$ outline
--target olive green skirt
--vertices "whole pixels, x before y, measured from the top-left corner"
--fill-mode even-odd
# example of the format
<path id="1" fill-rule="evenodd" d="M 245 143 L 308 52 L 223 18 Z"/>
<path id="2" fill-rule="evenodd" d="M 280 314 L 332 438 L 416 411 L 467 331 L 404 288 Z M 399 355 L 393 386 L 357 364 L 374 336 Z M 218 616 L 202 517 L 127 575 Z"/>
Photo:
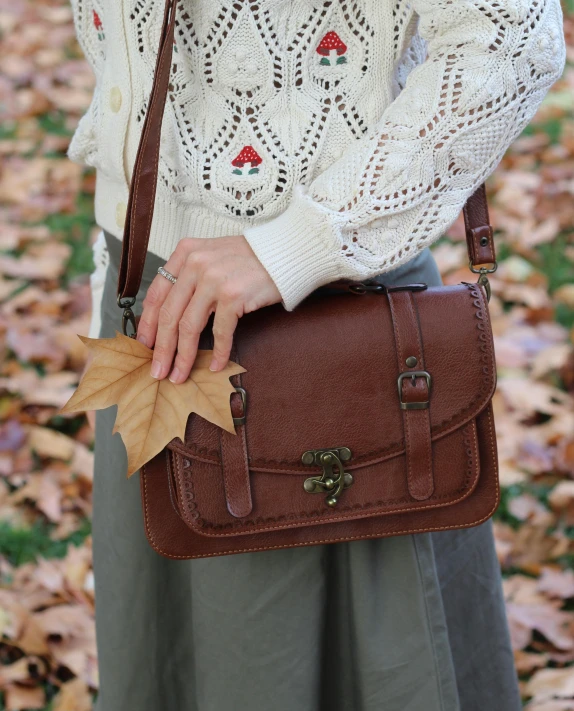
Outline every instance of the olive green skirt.
<path id="1" fill-rule="evenodd" d="M 520 706 L 490 522 L 468 530 L 404 536 L 183 561 L 162 558 L 150 547 L 144 535 L 138 474 L 126 480 L 126 454 L 120 435 L 112 435 L 116 407 L 97 412 L 96 427 L 93 529 L 97 637 L 100 677 L 97 711 L 519 711 Z M 101 337 L 112 337 L 120 327 L 121 313 L 116 304 L 116 286 L 121 242 L 106 233 L 110 257 L 103 298 Z M 427 248 L 411 262 L 381 277 L 381 281 L 442 283 L 432 254 Z M 135 313 L 141 313 L 141 300 L 163 261 L 149 253 Z"/>

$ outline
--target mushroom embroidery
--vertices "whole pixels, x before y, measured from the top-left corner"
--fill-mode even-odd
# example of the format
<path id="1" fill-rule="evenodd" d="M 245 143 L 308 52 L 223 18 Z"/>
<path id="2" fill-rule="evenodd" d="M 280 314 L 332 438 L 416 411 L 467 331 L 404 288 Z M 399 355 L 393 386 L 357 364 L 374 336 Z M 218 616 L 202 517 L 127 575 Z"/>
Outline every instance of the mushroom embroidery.
<path id="1" fill-rule="evenodd" d="M 95 28 L 97 32 L 98 38 L 100 41 L 104 40 L 105 36 L 103 29 L 103 25 L 99 16 L 97 12 L 93 9 L 93 23 Z"/>
<path id="2" fill-rule="evenodd" d="M 336 32 L 330 30 L 323 38 L 317 48 L 317 53 L 321 56 L 320 65 L 329 66 L 343 64 L 347 62 L 347 58 L 345 55 L 347 47 Z"/>
<path id="3" fill-rule="evenodd" d="M 259 166 L 262 162 L 261 158 L 252 146 L 245 146 L 238 155 L 232 162 L 232 166 L 234 166 L 233 174 L 240 175 L 248 174 L 249 175 L 259 173 Z M 243 170 L 248 168 L 249 168 L 246 174 Z"/>

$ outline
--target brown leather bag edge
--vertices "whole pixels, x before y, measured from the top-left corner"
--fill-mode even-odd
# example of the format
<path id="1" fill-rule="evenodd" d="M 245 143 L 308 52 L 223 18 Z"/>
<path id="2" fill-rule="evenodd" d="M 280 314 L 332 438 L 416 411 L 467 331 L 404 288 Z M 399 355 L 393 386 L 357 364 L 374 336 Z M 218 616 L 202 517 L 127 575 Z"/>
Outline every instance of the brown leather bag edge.
<path id="1" fill-rule="evenodd" d="M 246 367 L 248 372 L 231 380 L 238 390 L 231 403 L 236 423 L 236 436 L 191 415 L 184 441 L 177 439 L 141 469 L 140 475 L 145 532 L 151 546 L 163 556 L 184 559 L 475 526 L 491 517 L 500 498 L 492 397 L 497 381 L 486 293 L 486 273 L 497 268 L 484 184 L 469 197 L 464 212 L 470 267 L 480 275 L 479 283 L 464 283 L 453 287 L 397 286 L 340 282 L 328 286 L 341 292 L 322 297 L 319 289 L 289 314 L 276 304 L 242 318 L 235 335 L 232 358 Z M 167 0 L 153 87 L 132 177 L 118 285 L 118 303 L 124 310 L 124 325 L 136 326 L 132 308 L 141 281 L 153 215 L 162 120 L 169 84 L 177 0 Z M 276 363 L 282 354 L 293 363 L 303 352 L 323 364 L 323 373 L 318 368 L 271 370 L 265 360 L 271 353 Z M 324 487 L 326 464 L 317 464 L 323 446 L 336 458 L 340 472 L 335 497 Z M 350 377 L 348 362 L 328 340 L 336 330 L 347 332 L 346 348 L 363 367 Z M 272 382 L 286 382 L 293 398 L 276 397 Z M 200 347 L 212 347 L 210 323 L 202 335 Z M 336 384 L 334 395 L 322 389 L 325 379 Z M 305 402 L 306 389 L 322 396 Z M 348 394 L 342 402 L 337 390 L 343 383 Z M 366 339 L 371 347 L 365 352 L 356 345 Z"/>

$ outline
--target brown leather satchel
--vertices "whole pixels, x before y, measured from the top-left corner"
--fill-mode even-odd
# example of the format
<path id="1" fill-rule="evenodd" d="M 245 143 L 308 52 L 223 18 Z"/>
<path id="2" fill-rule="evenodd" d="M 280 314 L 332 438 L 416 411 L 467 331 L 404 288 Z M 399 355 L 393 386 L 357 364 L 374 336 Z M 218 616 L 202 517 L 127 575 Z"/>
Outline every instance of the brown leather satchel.
<path id="1" fill-rule="evenodd" d="M 141 490 L 146 534 L 153 548 L 164 556 L 184 559 L 469 527 L 489 519 L 499 502 L 496 438 L 491 401 L 496 387 L 496 371 L 488 304 L 487 274 L 497 267 L 483 184 L 466 203 L 464 213 L 471 270 L 479 275 L 479 282 L 437 287 L 421 284 L 386 286 L 373 282 L 338 282 L 315 291 L 290 313 L 279 304 L 242 316 L 235 334 L 232 359 L 246 368 L 245 374 L 231 378 L 238 392 L 230 397 L 237 433 L 232 435 L 194 414 L 189 417 L 184 441 L 176 438 L 141 470 Z M 177 0 L 167 0 L 153 87 L 135 165 L 130 194 L 118 288 L 118 303 L 124 310 L 124 332 L 136 329 L 132 308 L 139 288 L 148 244 L 156 188 L 161 124 L 169 81 Z M 211 320 L 201 335 L 200 348 L 213 348 Z"/>

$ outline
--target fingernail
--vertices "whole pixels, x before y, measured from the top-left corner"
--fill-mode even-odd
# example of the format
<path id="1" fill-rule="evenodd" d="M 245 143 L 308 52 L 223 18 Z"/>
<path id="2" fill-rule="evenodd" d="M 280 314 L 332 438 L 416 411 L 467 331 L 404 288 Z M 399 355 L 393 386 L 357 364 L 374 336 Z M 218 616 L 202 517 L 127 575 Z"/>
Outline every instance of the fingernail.
<path id="1" fill-rule="evenodd" d="M 155 360 L 152 361 L 151 372 L 151 376 L 154 378 L 159 379 L 161 375 L 162 369 L 162 364 L 159 362 Z"/>
<path id="2" fill-rule="evenodd" d="M 148 345 L 147 339 L 146 337 L 142 335 L 138 335 L 136 340 L 137 340 L 145 346 L 147 347 Z"/>
<path id="3" fill-rule="evenodd" d="M 175 366 L 169 377 L 169 380 L 173 383 L 177 385 L 181 375 L 180 370 L 176 367 Z"/>
<path id="4" fill-rule="evenodd" d="M 218 363 L 216 359 L 215 358 L 211 360 L 210 368 L 209 366 L 210 371 L 217 371 L 218 367 Z"/>

